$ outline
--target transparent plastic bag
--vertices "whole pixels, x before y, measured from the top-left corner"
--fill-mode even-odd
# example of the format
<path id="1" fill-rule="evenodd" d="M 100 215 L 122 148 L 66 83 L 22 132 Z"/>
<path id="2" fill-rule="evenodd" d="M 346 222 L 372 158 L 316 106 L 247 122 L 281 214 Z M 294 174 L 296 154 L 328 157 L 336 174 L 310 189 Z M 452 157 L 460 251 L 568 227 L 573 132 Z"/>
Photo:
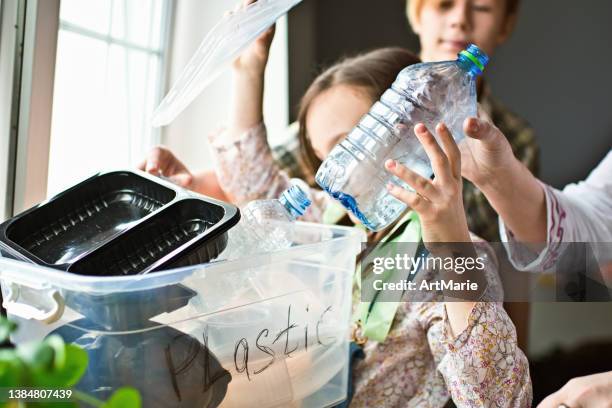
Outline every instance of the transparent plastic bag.
<path id="1" fill-rule="evenodd" d="M 178 79 L 153 114 L 152 125 L 158 127 L 169 124 L 211 83 L 215 80 L 240 53 L 293 7 L 303 0 L 259 0 L 244 8 L 223 17 L 211 30 L 206 36 Z"/>

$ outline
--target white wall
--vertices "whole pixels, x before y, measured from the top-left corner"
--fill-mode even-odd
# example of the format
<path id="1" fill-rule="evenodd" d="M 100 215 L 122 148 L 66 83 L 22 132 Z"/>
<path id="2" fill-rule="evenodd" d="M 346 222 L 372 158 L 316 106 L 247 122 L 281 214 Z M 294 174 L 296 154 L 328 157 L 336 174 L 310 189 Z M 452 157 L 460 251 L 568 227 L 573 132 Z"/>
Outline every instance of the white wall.
<path id="1" fill-rule="evenodd" d="M 227 122 L 228 114 L 230 75 L 226 72 L 211 85 L 182 113 L 168 126 L 162 131 L 162 142 L 171 148 L 190 169 L 198 169 L 211 167 L 210 155 L 207 146 L 206 136 Z M 170 43 L 168 89 L 178 77 L 206 34 L 221 17 L 226 10 L 233 8 L 234 2 L 226 0 L 181 0 L 176 2 L 173 36 Z M 276 33 L 266 74 L 266 88 L 264 106 L 264 113 L 271 138 L 278 138 L 288 124 L 287 24 L 285 17 L 278 22 Z"/>

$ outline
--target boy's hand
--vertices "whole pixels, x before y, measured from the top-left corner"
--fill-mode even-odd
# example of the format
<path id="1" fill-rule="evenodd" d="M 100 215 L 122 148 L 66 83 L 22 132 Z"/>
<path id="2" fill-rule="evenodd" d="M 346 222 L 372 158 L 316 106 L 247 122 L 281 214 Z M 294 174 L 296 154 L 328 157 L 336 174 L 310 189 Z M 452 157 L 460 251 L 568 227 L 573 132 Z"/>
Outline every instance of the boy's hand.
<path id="1" fill-rule="evenodd" d="M 404 166 L 392 160 L 388 160 L 385 164 L 387 170 L 411 186 L 416 192 L 412 192 L 390 183 L 387 188 L 393 196 L 407 204 L 420 215 L 424 242 L 470 242 L 462 197 L 461 160 L 460 152 L 446 125 L 440 124 L 435 128 L 442 145 L 442 149 L 436 140 L 423 124 L 417 124 L 415 128 L 415 134 L 423 146 L 431 162 L 436 177 L 433 181 L 425 178 Z"/>
<path id="2" fill-rule="evenodd" d="M 233 63 L 234 70 L 238 72 L 242 72 L 254 75 L 261 75 L 264 73 L 267 63 L 272 40 L 273 40 L 275 32 L 275 25 L 273 25 L 256 39 L 257 40 L 247 48 L 243 52 Z M 257 1 L 255 0 L 243 0 L 242 2 L 233 12 L 246 8 L 249 5 Z"/>
<path id="3" fill-rule="evenodd" d="M 481 189 L 490 183 L 498 182 L 506 174 L 511 174 L 518 161 L 514 157 L 511 146 L 503 134 L 489 119 L 484 112 L 479 111 L 479 117 L 467 118 L 464 123 L 464 131 L 467 137 L 460 147 L 462 166 L 461 172 L 464 177 L 472 182 Z"/>
<path id="4" fill-rule="evenodd" d="M 174 183 L 184 188 L 193 189 L 194 178 L 192 174 L 182 162 L 167 148 L 163 146 L 156 146 L 148 154 L 146 159 L 138 165 L 138 169 L 156 176 L 164 176 Z"/>

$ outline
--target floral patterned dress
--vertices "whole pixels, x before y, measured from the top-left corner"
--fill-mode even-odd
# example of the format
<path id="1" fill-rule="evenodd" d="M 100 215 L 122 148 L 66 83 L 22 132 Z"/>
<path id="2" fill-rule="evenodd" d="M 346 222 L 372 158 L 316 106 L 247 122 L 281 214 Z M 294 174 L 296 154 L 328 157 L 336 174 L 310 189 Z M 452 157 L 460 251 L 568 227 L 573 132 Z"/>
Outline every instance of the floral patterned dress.
<path id="1" fill-rule="evenodd" d="M 444 302 L 440 293 L 432 292 L 430 298 L 412 302 L 406 294 L 398 309 L 389 333 L 383 342 L 369 341 L 364 346 L 365 358 L 357 363 L 354 369 L 355 393 L 350 407 L 443 407 L 451 397 L 458 407 L 530 407 L 532 398 L 532 392 L 527 359 L 518 347 L 515 327 L 503 308 L 501 301 L 502 294 L 495 257 L 487 243 L 476 243 L 476 250 L 485 260 L 488 288 L 481 302 L 477 302 L 470 314 L 467 329 L 452 337 Z M 266 139 L 266 128 L 261 124 L 233 140 L 225 132 L 214 134 L 209 137 L 214 155 L 217 176 L 220 183 L 239 207 L 254 199 L 275 198 L 293 181 L 276 165 Z M 310 193 L 313 204 L 302 219 L 319 223 L 331 199 L 324 192 L 312 189 Z M 419 280 L 433 279 L 433 271 L 423 270 L 416 275 Z"/>

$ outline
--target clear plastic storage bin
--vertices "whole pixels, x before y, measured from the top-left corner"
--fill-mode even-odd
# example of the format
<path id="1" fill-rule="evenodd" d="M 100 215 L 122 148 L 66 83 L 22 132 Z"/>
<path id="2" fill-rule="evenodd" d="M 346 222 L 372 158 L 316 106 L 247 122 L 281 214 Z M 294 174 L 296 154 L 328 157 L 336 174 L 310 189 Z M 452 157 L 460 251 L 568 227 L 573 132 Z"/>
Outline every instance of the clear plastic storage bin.
<path id="1" fill-rule="evenodd" d="M 351 309 L 351 289 L 356 257 L 364 237 L 361 231 L 350 228 L 296 223 L 296 245 L 289 249 L 226 262 L 216 262 L 143 275 L 115 277 L 81 276 L 6 258 L 0 258 L 0 281 L 7 315 L 20 325 L 12 339 L 16 344 L 41 339 L 52 333 L 60 334 L 68 342 L 80 345 L 89 355 L 89 368 L 76 388 L 104 399 L 117 387 L 130 384 L 141 391 L 144 407 L 265 407 L 288 406 L 321 408 L 334 405 L 344 399 L 347 391 L 349 326 Z"/>

